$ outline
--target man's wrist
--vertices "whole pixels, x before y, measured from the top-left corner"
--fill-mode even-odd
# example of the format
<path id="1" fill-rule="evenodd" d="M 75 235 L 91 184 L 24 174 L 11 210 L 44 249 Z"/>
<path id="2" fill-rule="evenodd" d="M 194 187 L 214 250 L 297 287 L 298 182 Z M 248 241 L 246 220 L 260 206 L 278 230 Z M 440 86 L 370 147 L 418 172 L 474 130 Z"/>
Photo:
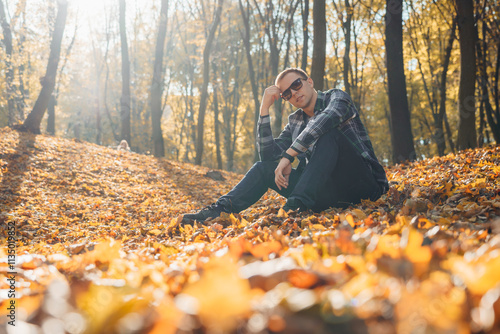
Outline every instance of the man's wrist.
<path id="1" fill-rule="evenodd" d="M 269 114 L 269 109 L 265 110 L 267 109 L 260 109 L 260 115 L 261 117 L 265 116 L 269 116 L 270 112 Z"/>
<path id="2" fill-rule="evenodd" d="M 292 156 L 285 151 L 284 150 L 281 156 L 283 158 L 285 158 L 291 162 L 289 163 L 293 163 L 293 162 L 295 158 L 295 157 Z"/>

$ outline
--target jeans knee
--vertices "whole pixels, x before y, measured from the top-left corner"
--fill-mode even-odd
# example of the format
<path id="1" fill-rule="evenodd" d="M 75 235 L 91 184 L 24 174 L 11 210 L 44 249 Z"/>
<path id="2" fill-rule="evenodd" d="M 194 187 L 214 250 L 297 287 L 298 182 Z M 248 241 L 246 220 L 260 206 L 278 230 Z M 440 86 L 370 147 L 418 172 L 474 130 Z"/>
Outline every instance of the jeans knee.
<path id="1" fill-rule="evenodd" d="M 317 143 L 316 142 L 316 147 L 321 146 L 327 146 L 329 150 L 330 149 L 335 148 L 338 146 L 339 138 L 340 133 L 338 129 L 331 129 L 331 130 L 325 133 L 319 137 Z"/>
<path id="2" fill-rule="evenodd" d="M 259 161 L 255 162 L 251 169 L 257 169 L 261 171 L 267 171 L 271 169 L 273 170 L 275 169 L 277 165 L 276 162 L 272 161 Z"/>
<path id="3" fill-rule="evenodd" d="M 249 173 L 256 177 L 259 177 L 267 181 L 270 177 L 274 179 L 274 172 L 277 166 L 277 163 L 273 161 L 258 161 L 252 166 L 248 172 Z"/>

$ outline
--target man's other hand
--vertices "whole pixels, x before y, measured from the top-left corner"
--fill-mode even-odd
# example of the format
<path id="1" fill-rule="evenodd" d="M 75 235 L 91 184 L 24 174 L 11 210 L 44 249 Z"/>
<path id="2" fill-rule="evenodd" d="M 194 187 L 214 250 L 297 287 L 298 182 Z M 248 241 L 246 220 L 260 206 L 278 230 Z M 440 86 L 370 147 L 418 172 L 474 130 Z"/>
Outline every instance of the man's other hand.
<path id="1" fill-rule="evenodd" d="M 284 158 L 282 158 L 279 163 L 276 169 L 275 170 L 275 182 L 280 191 L 283 188 L 288 188 L 289 178 L 292 168 L 291 163 L 288 159 Z"/>

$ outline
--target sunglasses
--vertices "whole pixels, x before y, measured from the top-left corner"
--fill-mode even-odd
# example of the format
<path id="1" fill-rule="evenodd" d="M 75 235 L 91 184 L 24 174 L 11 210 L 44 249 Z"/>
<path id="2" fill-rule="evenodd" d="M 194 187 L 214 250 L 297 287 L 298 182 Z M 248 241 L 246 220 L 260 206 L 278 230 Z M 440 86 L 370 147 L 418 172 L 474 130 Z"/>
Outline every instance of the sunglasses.
<path id="1" fill-rule="evenodd" d="M 301 89 L 303 85 L 302 80 L 306 81 L 307 79 L 302 78 L 298 78 L 285 90 L 280 94 L 281 98 L 282 98 L 286 101 L 287 101 L 292 97 L 292 93 L 291 90 L 297 91 Z"/>

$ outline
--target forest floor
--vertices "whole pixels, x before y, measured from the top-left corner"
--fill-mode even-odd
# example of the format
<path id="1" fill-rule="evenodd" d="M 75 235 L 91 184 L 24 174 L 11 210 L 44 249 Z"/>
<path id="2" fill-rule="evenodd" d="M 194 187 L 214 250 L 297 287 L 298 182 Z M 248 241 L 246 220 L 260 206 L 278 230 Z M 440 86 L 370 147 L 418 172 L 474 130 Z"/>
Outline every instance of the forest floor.
<path id="1" fill-rule="evenodd" d="M 8 321 L 15 321 L 17 333 L 275 333 L 500 333 L 500 147 L 489 147 L 387 168 L 391 190 L 375 202 L 367 201 L 344 210 L 331 209 L 319 214 L 305 213 L 288 215 L 280 209 L 285 200 L 271 190 L 257 204 L 237 215 L 224 215 L 205 225 L 179 226 L 181 214 L 210 204 L 237 183 L 241 175 L 222 171 L 225 181 L 216 181 L 205 176 L 207 168 L 116 150 L 78 141 L 24 133 L 0 128 L 0 331 L 14 332 Z M 15 250 L 15 263 L 9 263 L 9 250 Z M 15 283 L 15 291 L 10 290 L 11 283 Z"/>

